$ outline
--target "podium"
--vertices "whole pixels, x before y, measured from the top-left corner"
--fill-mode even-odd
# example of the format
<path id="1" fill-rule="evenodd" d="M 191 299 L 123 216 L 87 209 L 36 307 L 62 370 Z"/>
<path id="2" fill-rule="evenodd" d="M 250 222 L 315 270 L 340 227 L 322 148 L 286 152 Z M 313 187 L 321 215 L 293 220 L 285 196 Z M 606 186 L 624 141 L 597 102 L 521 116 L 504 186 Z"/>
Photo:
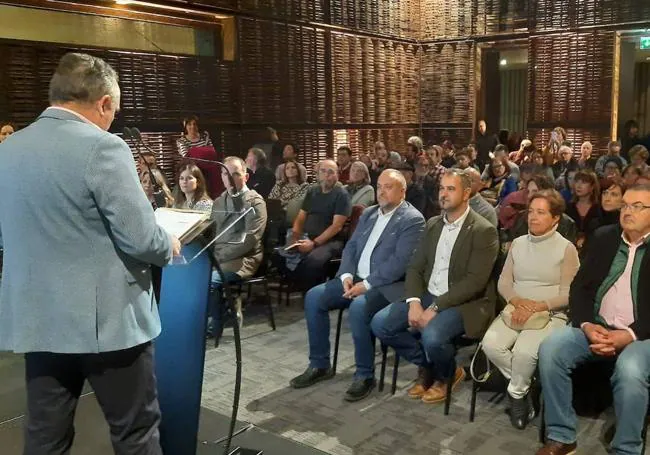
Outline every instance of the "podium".
<path id="1" fill-rule="evenodd" d="M 223 245 L 243 243 L 246 238 L 235 227 L 245 222 L 245 217 L 254 210 L 250 208 L 239 212 L 230 211 L 212 212 L 216 219 L 217 234 L 209 242 L 196 240 L 214 222 L 205 220 L 194 226 L 181 239 L 184 244 L 179 261 L 175 261 L 163 269 L 159 308 L 162 327 L 161 335 L 155 340 L 155 366 L 158 396 L 162 417 L 160 428 L 161 447 L 164 455 L 196 455 L 205 355 L 207 316 L 212 266 L 221 272 L 220 264 L 211 256 L 209 247 L 219 240 Z M 226 448 L 227 453 L 245 453 L 243 449 L 237 448 L 233 452 L 229 451 L 237 415 L 241 382 L 241 346 L 237 323 L 235 326 L 235 340 L 237 368 L 232 418 Z M 226 300 L 225 304 L 232 308 L 232 298 L 228 286 L 224 285 Z M 170 226 L 174 228 L 175 224 L 171 219 Z"/>
<path id="2" fill-rule="evenodd" d="M 195 455 L 197 448 L 197 440 L 204 368 L 208 300 L 212 266 L 208 251 L 203 251 L 188 264 L 167 266 L 163 269 L 159 310 L 162 326 L 162 332 L 155 342 L 155 366 L 157 381 L 158 395 L 162 417 L 160 429 L 162 451 L 166 455 L 184 454 Z M 197 242 L 193 242 L 183 247 L 182 256 L 191 258 L 201 251 L 202 245 Z"/>

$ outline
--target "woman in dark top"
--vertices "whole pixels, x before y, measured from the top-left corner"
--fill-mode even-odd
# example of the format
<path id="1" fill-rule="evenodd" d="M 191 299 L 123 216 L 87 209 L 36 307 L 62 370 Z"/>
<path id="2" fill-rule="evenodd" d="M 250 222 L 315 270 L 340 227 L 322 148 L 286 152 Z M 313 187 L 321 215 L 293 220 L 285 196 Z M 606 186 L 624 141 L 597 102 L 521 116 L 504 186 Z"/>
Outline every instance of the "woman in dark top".
<path id="1" fill-rule="evenodd" d="M 620 213 L 623 202 L 623 196 L 626 188 L 624 184 L 619 181 L 613 180 L 603 180 L 601 183 L 601 204 L 602 210 L 601 219 L 599 225 L 601 226 L 614 224 L 618 224 L 620 219 Z"/>
<path id="2" fill-rule="evenodd" d="M 587 170 L 583 170 L 575 174 L 575 178 L 572 202 L 567 207 L 566 214 L 573 219 L 576 224 L 578 231 L 578 237 L 576 245 L 579 251 L 581 251 L 585 242 L 591 235 L 599 225 L 602 214 L 600 203 L 600 192 L 598 178 L 594 172 Z"/>

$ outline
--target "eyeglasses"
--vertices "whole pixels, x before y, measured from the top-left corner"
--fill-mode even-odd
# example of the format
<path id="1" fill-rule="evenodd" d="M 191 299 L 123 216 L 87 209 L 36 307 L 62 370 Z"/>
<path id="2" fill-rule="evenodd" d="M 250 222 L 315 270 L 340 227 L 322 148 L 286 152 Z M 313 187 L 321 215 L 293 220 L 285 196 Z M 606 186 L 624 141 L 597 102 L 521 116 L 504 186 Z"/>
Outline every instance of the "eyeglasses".
<path id="1" fill-rule="evenodd" d="M 332 169 L 323 168 L 319 169 L 319 173 L 325 175 L 332 175 L 336 174 L 336 170 Z"/>
<path id="2" fill-rule="evenodd" d="M 636 203 L 632 204 L 623 204 L 621 207 L 621 211 L 629 210 L 630 212 L 634 213 L 638 213 L 645 209 L 650 209 L 650 206 L 646 205 L 641 204 L 643 203 Z"/>

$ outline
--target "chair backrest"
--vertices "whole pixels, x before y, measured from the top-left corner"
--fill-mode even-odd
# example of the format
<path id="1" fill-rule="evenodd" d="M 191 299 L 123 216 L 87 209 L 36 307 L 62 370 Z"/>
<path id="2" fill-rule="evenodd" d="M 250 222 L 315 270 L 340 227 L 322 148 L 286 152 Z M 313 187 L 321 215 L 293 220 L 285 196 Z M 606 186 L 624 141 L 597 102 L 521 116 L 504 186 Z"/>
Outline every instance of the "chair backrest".
<path id="1" fill-rule="evenodd" d="M 353 205 L 351 213 L 349 220 L 348 235 L 348 239 L 353 234 L 358 224 L 361 215 L 366 207 L 362 205 Z"/>
<path id="2" fill-rule="evenodd" d="M 286 214 L 280 200 L 272 199 L 266 199 L 267 217 L 267 224 L 265 233 L 265 237 L 268 241 L 277 245 L 284 243 L 284 234 L 286 230 Z"/>
<path id="3" fill-rule="evenodd" d="M 212 199 L 216 199 L 225 189 L 221 176 L 221 170 L 220 165 L 197 161 L 195 163 L 202 172 L 205 178 L 207 188 L 209 195 Z M 193 147 L 189 149 L 185 159 L 190 161 L 194 158 L 211 161 L 221 161 L 223 158 L 222 154 L 218 153 L 214 147 L 210 146 L 203 146 L 201 147 Z"/>

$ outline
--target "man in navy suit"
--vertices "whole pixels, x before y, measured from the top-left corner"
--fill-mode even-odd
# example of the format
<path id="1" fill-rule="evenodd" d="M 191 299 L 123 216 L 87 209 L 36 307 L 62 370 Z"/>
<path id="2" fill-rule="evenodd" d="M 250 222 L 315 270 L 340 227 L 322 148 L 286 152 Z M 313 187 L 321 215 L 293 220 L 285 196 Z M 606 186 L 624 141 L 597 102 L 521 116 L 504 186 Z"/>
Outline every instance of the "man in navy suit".
<path id="1" fill-rule="evenodd" d="M 153 340 L 162 330 L 152 287 L 150 264 L 162 266 L 180 251 L 180 242 L 157 225 L 152 208 L 140 185 L 132 153 L 124 140 L 107 132 L 121 103 L 116 72 L 105 62 L 88 54 L 65 54 L 51 80 L 49 90 L 50 105 L 34 123 L 0 143 L 0 190 L 4 196 L 0 202 L 0 230 L 5 251 L 0 304 L 0 349 L 25 354 L 27 409 L 24 455 L 68 454 L 73 443 L 75 410 L 86 379 L 91 384 L 109 425 L 114 453 L 161 455 L 158 428 L 160 418 L 153 364 Z"/>
<path id="2" fill-rule="evenodd" d="M 404 297 L 403 278 L 408 264 L 423 234 L 425 222 L 421 213 L 405 200 L 406 182 L 399 171 L 390 169 L 383 171 L 378 180 L 377 191 L 378 205 L 367 208 L 361 216 L 355 231 L 343 250 L 342 261 L 336 278 L 309 290 L 305 298 L 305 311 L 310 344 L 309 365 L 305 372 L 291 381 L 291 387 L 304 388 L 334 376 L 329 358 L 330 350 L 329 335 L 330 331 L 329 310 L 349 307 L 349 320 L 355 346 L 356 371 L 353 383 L 344 396 L 347 401 L 358 401 L 369 395 L 375 385 L 374 372 L 374 348 L 370 325 L 372 316 L 391 302 Z"/>

